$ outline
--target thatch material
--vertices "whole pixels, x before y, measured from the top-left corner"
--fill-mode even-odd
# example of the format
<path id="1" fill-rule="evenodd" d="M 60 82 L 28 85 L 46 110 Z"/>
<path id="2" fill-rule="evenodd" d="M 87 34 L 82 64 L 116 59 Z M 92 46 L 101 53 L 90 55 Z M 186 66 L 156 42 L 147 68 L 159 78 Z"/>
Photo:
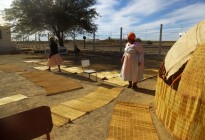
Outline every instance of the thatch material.
<path id="1" fill-rule="evenodd" d="M 205 44 L 198 48 L 189 61 L 186 66 L 182 75 L 181 80 L 179 84 L 178 91 L 176 91 L 166 84 L 162 79 L 158 77 L 157 84 L 156 94 L 155 99 L 155 103 L 156 113 L 159 118 L 164 124 L 167 129 L 175 138 L 180 139 L 188 139 L 193 140 L 191 139 L 203 140 L 205 136 L 205 98 L 205 81 L 204 83 L 205 75 L 204 71 L 205 67 Z"/>
<path id="2" fill-rule="evenodd" d="M 190 60 L 187 64 L 182 76 L 181 81 L 179 85 L 179 87 L 178 92 L 189 96 L 193 96 L 199 98 L 205 99 L 204 97 L 205 95 L 205 82 L 205 71 L 205 44 L 202 45 L 198 47 L 198 48 Z"/>
<path id="3" fill-rule="evenodd" d="M 158 136 L 156 132 L 155 128 L 152 122 L 152 119 L 149 110 L 149 105 L 142 105 L 134 103 L 129 103 L 119 102 L 115 105 L 113 113 L 112 118 L 109 129 L 109 134 L 107 139 L 110 140 L 158 140 Z"/>
<path id="4" fill-rule="evenodd" d="M 65 105 L 61 104 L 54 107 L 51 107 L 51 110 L 52 114 L 56 114 L 65 118 L 67 118 L 72 121 L 80 117 L 86 113 L 86 112 L 81 111 L 74 109 L 71 108 Z"/>
<path id="5" fill-rule="evenodd" d="M 164 123 L 165 127 L 176 139 L 197 140 L 204 140 L 205 136 L 205 86 L 205 72 L 204 74 L 205 66 L 205 20 L 203 20 L 192 28 L 174 44 L 168 53 L 162 66 L 159 72 L 159 76 L 157 80 L 157 86 L 156 90 L 155 103 L 156 113 L 160 120 Z"/>
<path id="6" fill-rule="evenodd" d="M 114 68 L 116 66 L 109 64 L 92 64 L 91 67 L 91 69 L 100 70 L 105 70 Z"/>
<path id="7" fill-rule="evenodd" d="M 8 104 L 9 103 L 21 100 L 29 97 L 26 96 L 21 94 L 16 94 L 18 95 L 8 96 L 10 97 L 5 97 L 0 99 L 0 105 Z"/>
<path id="8" fill-rule="evenodd" d="M 36 63 L 42 65 L 47 65 L 47 61 L 43 61 L 41 62 Z"/>
<path id="9" fill-rule="evenodd" d="M 37 66 L 32 68 L 43 71 L 47 70 L 49 68 L 46 66 Z M 57 67 L 51 67 L 51 70 L 57 69 L 59 67 L 55 66 Z"/>
<path id="10" fill-rule="evenodd" d="M 82 73 L 83 71 L 81 67 L 62 67 L 61 69 L 68 72 L 73 73 Z"/>
<path id="11" fill-rule="evenodd" d="M 153 69 L 145 69 L 144 74 L 144 79 L 149 79 L 147 78 L 153 77 L 158 75 L 158 69 L 157 69 L 151 68 Z"/>
<path id="12" fill-rule="evenodd" d="M 30 72 L 22 74 L 20 74 L 29 80 L 42 87 L 46 90 L 46 95 L 51 95 L 65 92 L 74 90 L 83 88 L 81 84 L 80 83 L 69 78 L 63 77 L 64 76 L 54 74 L 50 72 L 42 71 L 33 71 L 35 72 Z"/>
<path id="13" fill-rule="evenodd" d="M 25 63 L 41 63 L 42 60 L 38 60 L 34 59 L 35 60 L 30 60 L 22 61 Z"/>
<path id="14" fill-rule="evenodd" d="M 112 78 L 104 81 L 110 83 L 121 86 L 126 86 L 128 83 L 128 81 L 122 81 L 121 77 L 114 77 L 116 78 Z"/>
<path id="15" fill-rule="evenodd" d="M 14 64 L 4 64 L 0 65 L 0 70 L 2 70 L 4 72 L 9 73 L 22 72 L 26 71 L 26 69 L 22 67 L 18 66 Z"/>
<path id="16" fill-rule="evenodd" d="M 178 71 L 182 66 L 185 63 L 192 57 L 192 55 L 199 46 L 205 43 L 205 20 L 203 20 L 197 24 L 189 30 L 186 33 L 186 34 L 181 37 L 172 47 L 167 54 L 165 58 L 165 64 L 166 74 L 166 78 L 169 79 L 169 77 Z"/>
<path id="17" fill-rule="evenodd" d="M 52 120 L 53 124 L 59 127 L 67 123 L 71 122 L 70 118 L 64 117 L 60 115 L 52 113 L 51 116 L 52 114 Z"/>
<path id="18" fill-rule="evenodd" d="M 60 105 L 55 106 L 51 108 L 52 115 L 53 117 L 53 121 L 54 125 L 59 126 L 61 126 L 70 121 L 68 120 L 74 120 L 89 112 L 104 106 L 110 102 L 114 99 L 120 94 L 123 89 L 121 88 L 113 88 L 111 89 L 100 87 L 99 88 L 87 95 L 77 99 L 61 103 Z"/>
<path id="19" fill-rule="evenodd" d="M 118 77 L 120 76 L 120 73 L 117 71 L 101 71 L 103 72 L 98 72 L 97 75 L 97 77 L 101 79 L 105 78 L 108 79 Z M 93 73 L 93 75 L 94 75 L 94 74 Z"/>
<path id="20" fill-rule="evenodd" d="M 68 65 L 74 65 L 72 63 L 74 62 L 70 61 L 63 61 L 63 65 L 61 66 Z M 43 65 L 47 65 L 47 61 L 43 60 L 40 62 L 35 62 L 38 64 Z"/>
<path id="21" fill-rule="evenodd" d="M 89 103 L 79 99 L 75 99 L 77 100 L 73 100 L 61 103 L 62 104 L 74 109 L 85 112 L 89 112 L 96 109 L 96 107 L 92 106 L 92 103 Z"/>

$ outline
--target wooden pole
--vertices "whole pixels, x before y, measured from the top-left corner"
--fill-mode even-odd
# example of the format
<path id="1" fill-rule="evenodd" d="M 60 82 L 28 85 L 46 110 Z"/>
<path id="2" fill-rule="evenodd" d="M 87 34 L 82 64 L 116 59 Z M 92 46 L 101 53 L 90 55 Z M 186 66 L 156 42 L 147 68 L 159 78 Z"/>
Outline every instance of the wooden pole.
<path id="1" fill-rule="evenodd" d="M 120 52 L 122 52 L 122 26 L 120 29 Z"/>
<path id="2" fill-rule="evenodd" d="M 160 31 L 159 44 L 158 57 L 159 62 L 160 60 L 161 52 L 161 48 L 162 38 L 162 34 L 163 24 L 161 24 L 160 27 Z"/>
<path id="3" fill-rule="evenodd" d="M 95 30 L 93 33 L 93 50 L 95 53 Z"/>

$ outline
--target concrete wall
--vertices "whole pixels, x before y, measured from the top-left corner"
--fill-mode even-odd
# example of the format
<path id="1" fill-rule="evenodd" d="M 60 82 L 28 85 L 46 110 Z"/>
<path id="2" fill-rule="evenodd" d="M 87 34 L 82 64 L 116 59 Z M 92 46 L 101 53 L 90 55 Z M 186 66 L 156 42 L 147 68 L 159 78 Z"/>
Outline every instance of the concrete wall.
<path id="1" fill-rule="evenodd" d="M 15 50 L 13 46 L 12 45 L 11 40 L 11 36 L 10 29 L 7 28 L 9 27 L 4 26 L 0 26 L 0 51 L 1 55 L 3 53 L 10 53 L 14 51 Z"/>

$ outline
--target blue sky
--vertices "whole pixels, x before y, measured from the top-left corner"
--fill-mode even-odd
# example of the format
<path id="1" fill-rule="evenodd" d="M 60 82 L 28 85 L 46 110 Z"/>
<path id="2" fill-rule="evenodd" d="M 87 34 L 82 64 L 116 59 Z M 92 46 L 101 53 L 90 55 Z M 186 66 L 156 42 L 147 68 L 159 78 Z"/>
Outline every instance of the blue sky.
<path id="1" fill-rule="evenodd" d="M 151 40 L 158 40 L 160 28 L 160 24 L 163 24 L 163 40 L 177 40 L 180 32 L 186 32 L 190 28 L 205 18 L 205 11 L 204 13 L 205 5 L 205 0 L 108 0 L 97 0 L 96 5 L 94 5 L 101 17 L 94 21 L 98 26 L 97 38 L 107 38 L 109 35 L 112 38 L 119 38 L 120 28 L 121 26 L 123 29 L 123 37 L 125 38 L 127 33 L 131 31 L 135 32 L 137 36 L 142 39 Z M 12 0 L 0 0 L 0 10 L 2 10 L 9 7 Z"/>

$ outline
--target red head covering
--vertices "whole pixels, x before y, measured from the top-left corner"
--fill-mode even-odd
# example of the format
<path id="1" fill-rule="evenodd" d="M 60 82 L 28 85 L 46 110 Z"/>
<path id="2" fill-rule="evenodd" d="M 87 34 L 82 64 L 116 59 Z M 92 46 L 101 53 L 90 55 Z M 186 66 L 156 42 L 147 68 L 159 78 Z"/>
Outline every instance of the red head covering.
<path id="1" fill-rule="evenodd" d="M 136 35 L 132 32 L 130 32 L 127 36 L 128 40 L 135 40 L 136 39 Z"/>

